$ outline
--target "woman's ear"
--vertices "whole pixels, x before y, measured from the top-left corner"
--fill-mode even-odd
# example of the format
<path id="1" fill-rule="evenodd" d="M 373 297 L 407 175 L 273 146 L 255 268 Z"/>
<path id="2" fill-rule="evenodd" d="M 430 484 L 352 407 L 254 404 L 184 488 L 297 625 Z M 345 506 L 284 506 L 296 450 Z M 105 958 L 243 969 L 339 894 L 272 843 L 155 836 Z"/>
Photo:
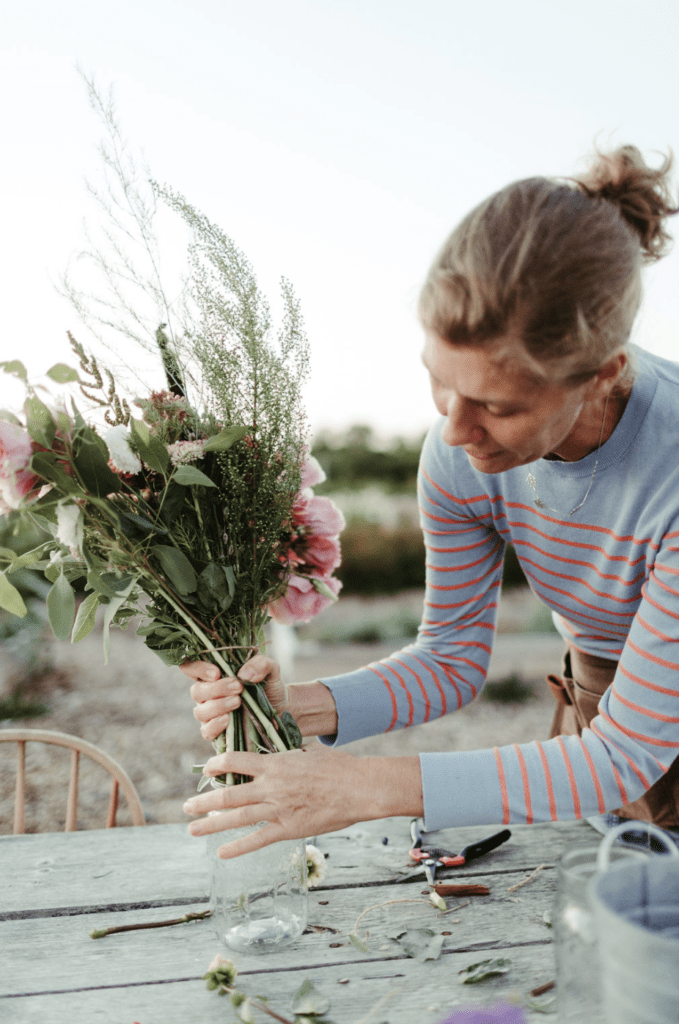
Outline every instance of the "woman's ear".
<path id="1" fill-rule="evenodd" d="M 629 357 L 624 349 L 620 349 L 601 367 L 591 382 L 592 388 L 592 397 L 612 394 L 617 384 L 623 380 L 628 365 Z"/>

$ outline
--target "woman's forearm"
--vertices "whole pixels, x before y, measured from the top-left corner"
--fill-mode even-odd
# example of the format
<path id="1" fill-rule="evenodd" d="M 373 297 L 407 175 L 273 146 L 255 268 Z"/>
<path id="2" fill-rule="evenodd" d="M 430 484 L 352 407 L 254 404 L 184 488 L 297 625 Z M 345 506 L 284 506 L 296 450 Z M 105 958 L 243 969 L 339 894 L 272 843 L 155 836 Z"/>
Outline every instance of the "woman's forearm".
<path id="1" fill-rule="evenodd" d="M 320 681 L 299 682 L 287 685 L 287 697 L 290 712 L 295 719 L 304 737 L 334 735 L 337 731 L 338 722 L 336 706 L 330 690 Z"/>

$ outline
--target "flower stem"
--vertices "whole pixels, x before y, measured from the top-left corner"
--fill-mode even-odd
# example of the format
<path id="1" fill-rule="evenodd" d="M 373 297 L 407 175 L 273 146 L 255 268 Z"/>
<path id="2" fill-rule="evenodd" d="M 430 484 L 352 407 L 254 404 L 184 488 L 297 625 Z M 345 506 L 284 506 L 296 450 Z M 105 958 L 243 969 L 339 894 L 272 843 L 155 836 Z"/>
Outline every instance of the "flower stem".
<path id="1" fill-rule="evenodd" d="M 135 930 L 156 928 L 175 925 L 191 921 L 205 919 L 211 915 L 211 911 L 209 910 L 203 912 L 189 913 L 180 918 L 157 922 L 140 923 L 118 926 L 113 926 L 105 929 L 93 930 L 90 934 L 91 939 L 97 939 L 110 934 Z"/>

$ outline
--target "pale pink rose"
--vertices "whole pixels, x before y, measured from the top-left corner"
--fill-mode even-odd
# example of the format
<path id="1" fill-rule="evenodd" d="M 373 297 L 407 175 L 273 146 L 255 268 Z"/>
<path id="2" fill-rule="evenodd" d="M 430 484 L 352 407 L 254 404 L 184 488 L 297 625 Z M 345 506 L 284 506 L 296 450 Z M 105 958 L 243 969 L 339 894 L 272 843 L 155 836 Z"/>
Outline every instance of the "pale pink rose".
<path id="1" fill-rule="evenodd" d="M 284 595 L 272 603 L 269 607 L 270 614 L 279 623 L 289 625 L 299 622 L 307 622 L 329 604 L 333 603 L 333 598 L 318 593 L 310 579 L 306 577 L 292 575 L 289 579 L 288 587 Z M 336 597 L 341 587 L 340 581 L 332 577 L 324 577 L 320 582 L 326 585 Z"/>
<path id="2" fill-rule="evenodd" d="M 316 496 L 307 499 L 305 507 L 299 520 L 309 532 L 326 536 L 336 536 L 343 530 L 346 524 L 342 513 L 329 497 Z"/>
<path id="3" fill-rule="evenodd" d="M 16 424 L 0 420 L 0 514 L 19 508 L 23 499 L 40 485 L 40 478 L 28 471 L 27 466 L 32 454 L 31 440 L 27 430 Z"/>
<path id="4" fill-rule="evenodd" d="M 326 475 L 317 460 L 308 453 L 302 466 L 301 487 L 302 490 L 312 487 L 322 482 L 326 479 Z"/>
<path id="5" fill-rule="evenodd" d="M 335 536 L 331 537 L 318 534 L 314 534 L 308 540 L 305 551 L 305 563 L 317 568 L 323 576 L 328 576 L 340 565 L 341 559 L 339 538 Z"/>

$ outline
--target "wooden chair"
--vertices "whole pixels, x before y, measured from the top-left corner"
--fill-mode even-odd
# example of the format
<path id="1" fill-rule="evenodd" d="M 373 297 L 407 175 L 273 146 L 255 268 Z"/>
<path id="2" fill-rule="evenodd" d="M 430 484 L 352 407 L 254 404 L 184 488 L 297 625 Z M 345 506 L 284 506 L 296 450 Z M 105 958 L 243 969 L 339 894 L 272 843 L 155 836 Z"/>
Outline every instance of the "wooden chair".
<path id="1" fill-rule="evenodd" d="M 77 827 L 77 811 L 80 755 L 85 755 L 105 768 L 112 777 L 111 789 L 106 822 L 106 828 L 116 827 L 119 791 L 123 790 L 131 813 L 133 826 L 145 825 L 145 818 L 135 786 L 121 765 L 92 743 L 68 734 L 47 730 L 18 728 L 20 729 L 0 729 L 0 742 L 14 742 L 18 743 L 14 823 L 14 834 L 23 834 L 25 830 L 25 785 L 26 779 L 25 748 L 27 742 L 38 742 L 66 747 L 71 750 L 70 778 L 68 792 L 65 831 L 75 831 Z"/>

